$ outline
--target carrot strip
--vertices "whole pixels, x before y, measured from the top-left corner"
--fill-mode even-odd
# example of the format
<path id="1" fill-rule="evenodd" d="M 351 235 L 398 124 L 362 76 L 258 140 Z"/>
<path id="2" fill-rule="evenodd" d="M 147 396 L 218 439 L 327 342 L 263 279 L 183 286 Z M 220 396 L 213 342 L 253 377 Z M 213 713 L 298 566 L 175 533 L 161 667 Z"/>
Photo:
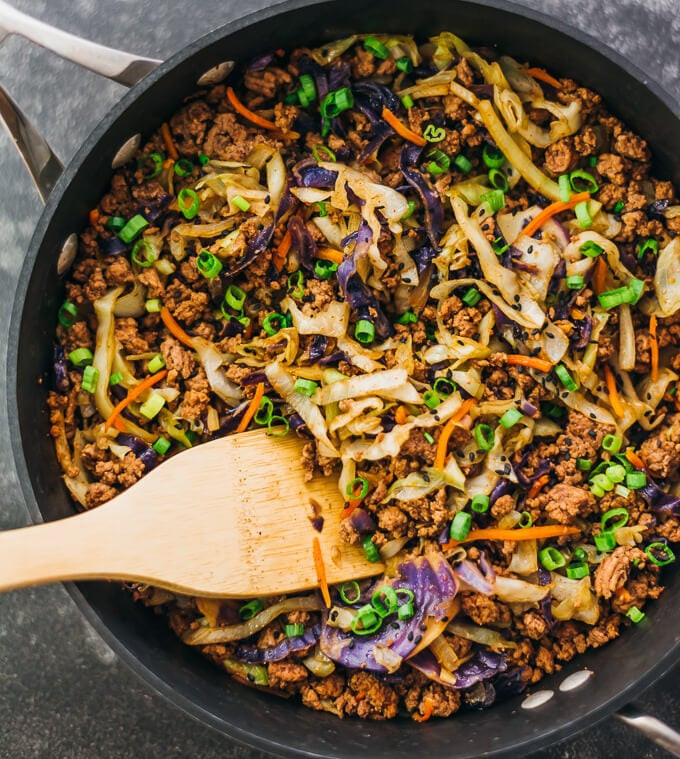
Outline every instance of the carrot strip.
<path id="1" fill-rule="evenodd" d="M 463 543 L 479 540 L 514 541 L 520 541 L 560 537 L 577 534 L 581 532 L 579 528 L 563 525 L 547 525 L 535 527 L 509 529 L 491 528 L 472 530 L 464 540 L 451 540 L 443 546 L 444 551 Z"/>
<path id="2" fill-rule="evenodd" d="M 653 313 L 650 317 L 649 327 L 650 337 L 651 367 L 651 378 L 652 382 L 656 382 L 658 380 L 659 372 L 659 348 L 657 336 L 657 317 Z"/>
<path id="3" fill-rule="evenodd" d="M 531 237 L 553 216 L 566 210 L 572 208 L 579 203 L 590 199 L 590 192 L 583 192 L 573 195 L 567 202 L 559 201 L 555 202 L 549 205 L 544 209 L 522 230 L 521 234 Z"/>
<path id="4" fill-rule="evenodd" d="M 625 410 L 616 386 L 616 381 L 613 373 L 609 366 L 605 365 L 604 368 L 605 381 L 607 388 L 611 405 L 613 410 L 618 417 L 623 417 Z"/>
<path id="5" fill-rule="evenodd" d="M 250 110 L 238 99 L 232 87 L 227 87 L 226 94 L 228 99 L 234 110 L 246 119 L 259 126 L 265 129 L 272 130 L 279 130 L 278 126 L 273 122 L 263 118 Z"/>
<path id="6" fill-rule="evenodd" d="M 639 469 L 644 470 L 646 467 L 644 462 L 642 458 L 635 452 L 631 448 L 627 448 L 625 454 L 627 460 L 634 466 Z"/>
<path id="7" fill-rule="evenodd" d="M 428 144 L 426 139 L 415 132 L 401 122 L 396 115 L 385 106 L 384 106 L 381 114 L 383 119 L 403 138 L 417 145 L 424 146 Z"/>
<path id="8" fill-rule="evenodd" d="M 126 428 L 124 424 L 120 418 L 118 417 L 117 417 L 113 420 L 112 425 L 113 427 L 120 432 L 126 432 Z"/>
<path id="9" fill-rule="evenodd" d="M 98 222 L 100 217 L 100 213 L 98 209 L 96 208 L 92 209 L 89 213 L 89 221 L 92 226 L 93 226 Z"/>
<path id="10" fill-rule="evenodd" d="M 548 74 L 544 69 L 533 67 L 524 70 L 524 73 L 532 77 L 537 80 L 544 82 L 552 86 L 556 89 L 562 89 L 562 85 L 560 81 Z"/>
<path id="11" fill-rule="evenodd" d="M 184 331 L 171 314 L 166 306 L 162 306 L 160 313 L 161 319 L 171 334 L 188 347 L 193 348 L 193 339 Z"/>
<path id="12" fill-rule="evenodd" d="M 322 247 L 317 250 L 317 258 L 325 260 L 331 261 L 338 264 L 342 263 L 344 259 L 344 255 L 341 251 L 328 247 Z"/>
<path id="13" fill-rule="evenodd" d="M 533 498 L 537 496 L 541 490 L 548 482 L 551 477 L 547 474 L 546 474 L 539 477 L 533 484 L 531 488 L 528 493 L 527 498 Z"/>
<path id="14" fill-rule="evenodd" d="M 243 432 L 248 426 L 252 418 L 258 409 L 264 393 L 264 383 L 261 382 L 257 385 L 255 393 L 245 413 L 235 431 L 237 433 Z"/>
<path id="15" fill-rule="evenodd" d="M 116 405 L 105 423 L 105 430 L 115 423 L 121 411 L 125 408 L 145 391 L 163 379 L 167 374 L 168 370 L 163 370 L 148 377 L 136 386 L 128 390 L 127 396 Z"/>
<path id="16" fill-rule="evenodd" d="M 286 259 L 292 245 L 292 237 L 289 231 L 287 230 L 280 242 L 273 257 L 273 263 L 279 272 L 282 270 Z"/>
<path id="17" fill-rule="evenodd" d="M 168 153 L 173 160 L 178 160 L 179 156 L 176 146 L 172 137 L 168 123 L 164 122 L 161 127 L 161 135 L 165 144 Z"/>
<path id="18" fill-rule="evenodd" d="M 553 364 L 546 360 L 531 356 L 527 356 L 519 354 L 511 354 L 506 356 L 506 362 L 511 365 L 517 365 L 536 369 L 543 372 L 548 372 L 552 370 Z"/>
<path id="19" fill-rule="evenodd" d="M 470 398 L 463 401 L 459 408 L 448 421 L 444 427 L 438 441 L 435 457 L 434 466 L 436 469 L 443 470 L 445 465 L 448 443 L 452 433 L 456 425 L 468 412 L 476 402 L 475 398 Z"/>
<path id="20" fill-rule="evenodd" d="M 403 424 L 407 421 L 408 411 L 406 407 L 401 404 L 397 409 L 395 413 L 395 420 L 396 424 Z"/>
<path id="21" fill-rule="evenodd" d="M 433 700 L 427 697 L 424 702 L 424 710 L 422 715 L 415 713 L 413 715 L 413 719 L 418 722 L 425 722 L 429 720 L 433 714 L 434 704 Z"/>
<path id="22" fill-rule="evenodd" d="M 604 258 L 601 255 L 597 260 L 593 277 L 593 288 L 596 294 L 604 293 L 607 270 Z"/>
<path id="23" fill-rule="evenodd" d="M 313 554 L 318 583 L 325 603 L 328 609 L 331 607 L 331 600 L 326 575 L 325 567 L 321 550 L 320 542 L 318 537 L 313 537 Z"/>

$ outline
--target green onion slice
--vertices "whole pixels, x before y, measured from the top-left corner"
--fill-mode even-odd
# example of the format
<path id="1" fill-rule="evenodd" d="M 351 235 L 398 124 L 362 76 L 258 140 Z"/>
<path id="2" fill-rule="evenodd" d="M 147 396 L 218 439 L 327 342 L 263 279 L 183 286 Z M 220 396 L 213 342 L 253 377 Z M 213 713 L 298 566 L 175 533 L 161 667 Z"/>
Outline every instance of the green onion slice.
<path id="1" fill-rule="evenodd" d="M 505 193 L 509 190 L 509 186 L 506 175 L 500 170 L 494 168 L 489 171 L 488 176 L 490 184 L 493 188 Z"/>
<path id="2" fill-rule="evenodd" d="M 608 434 L 604 436 L 601 446 L 604 450 L 614 454 L 618 453 L 621 449 L 622 444 L 623 442 L 621 437 L 612 434 Z"/>
<path id="3" fill-rule="evenodd" d="M 645 552 L 652 563 L 658 566 L 664 566 L 673 563 L 675 560 L 675 555 L 670 547 L 666 544 L 659 541 L 650 543 L 645 549 Z M 661 552 L 662 558 L 658 559 L 658 552 Z"/>
<path id="4" fill-rule="evenodd" d="M 593 175 L 581 169 L 573 170 L 569 175 L 569 182 L 571 187 L 575 193 L 586 192 L 593 194 L 597 192 L 599 188 L 598 183 Z"/>
<path id="5" fill-rule="evenodd" d="M 72 302 L 65 301 L 60 307 L 58 313 L 58 320 L 62 326 L 69 328 L 75 323 L 77 315 L 77 308 Z"/>
<path id="6" fill-rule="evenodd" d="M 505 162 L 505 156 L 498 148 L 485 144 L 482 154 L 483 163 L 490 169 L 499 169 Z"/>
<path id="7" fill-rule="evenodd" d="M 484 513 L 489 510 L 490 504 L 490 499 L 489 495 L 479 494 L 474 496 L 471 502 L 471 510 L 476 513 Z"/>
<path id="8" fill-rule="evenodd" d="M 355 337 L 360 343 L 367 344 L 373 342 L 375 335 L 375 327 L 371 321 L 364 319 L 357 320 L 355 327 Z"/>
<path id="9" fill-rule="evenodd" d="M 177 176 L 182 177 L 190 176 L 193 173 L 194 167 L 193 163 L 187 159 L 183 158 L 179 158 L 174 165 L 174 171 Z"/>
<path id="10" fill-rule="evenodd" d="M 389 55 L 389 49 L 384 44 L 374 37 L 370 36 L 364 40 L 363 47 L 369 52 L 379 59 L 386 60 Z"/>
<path id="11" fill-rule="evenodd" d="M 366 536 L 362 542 L 362 546 L 367 559 L 369 562 L 374 563 L 378 562 L 380 558 L 379 552 L 377 548 L 371 539 L 371 536 Z"/>
<path id="12" fill-rule="evenodd" d="M 229 307 L 237 311 L 242 311 L 246 298 L 246 293 L 236 285 L 230 284 L 225 293 L 224 300 Z M 273 332 L 267 334 L 275 334 L 278 329 Z M 278 313 L 273 315 L 278 316 Z"/>
<path id="13" fill-rule="evenodd" d="M 250 208 L 251 205 L 250 202 L 240 195 L 235 195 L 232 200 L 233 204 L 240 210 L 243 212 L 247 212 Z"/>
<path id="14" fill-rule="evenodd" d="M 213 279 L 219 274 L 223 267 L 222 264 L 216 256 L 207 250 L 203 249 L 200 253 L 197 259 L 197 268 L 204 277 L 208 279 Z"/>
<path id="15" fill-rule="evenodd" d="M 470 531 L 472 523 L 472 518 L 470 514 L 466 512 L 460 511 L 454 517 L 450 527 L 450 537 L 454 540 L 464 540 L 468 535 Z"/>
<path id="16" fill-rule="evenodd" d="M 599 552 L 607 552 L 616 547 L 616 539 L 612 531 L 607 531 L 596 535 L 593 538 L 595 545 Z"/>
<path id="17" fill-rule="evenodd" d="M 131 255 L 131 259 L 134 263 L 143 268 L 147 268 L 152 266 L 155 260 L 155 254 L 151 245 L 145 239 L 139 239 L 134 244 Z"/>
<path id="18" fill-rule="evenodd" d="M 126 244 L 131 243 L 143 230 L 149 226 L 149 222 L 141 215 L 137 214 L 130 219 L 120 231 L 118 234 L 119 238 Z"/>
<path id="19" fill-rule="evenodd" d="M 339 593 L 343 602 L 349 605 L 357 603 L 361 597 L 361 592 L 359 583 L 353 580 L 344 582 L 340 588 Z"/>
<path id="20" fill-rule="evenodd" d="M 578 390 L 578 384 L 574 380 L 567 369 L 563 364 L 559 364 L 554 369 L 555 373 L 564 387 L 571 392 Z"/>
<path id="21" fill-rule="evenodd" d="M 274 437 L 284 437 L 288 434 L 290 427 L 288 420 L 284 417 L 279 415 L 272 415 L 267 425 L 267 435 Z"/>
<path id="22" fill-rule="evenodd" d="M 376 590 L 371 597 L 371 605 L 379 616 L 383 618 L 397 611 L 398 605 L 398 601 L 396 592 L 391 586 L 387 585 Z"/>
<path id="23" fill-rule="evenodd" d="M 255 599 L 246 604 L 239 609 L 239 615 L 242 620 L 247 621 L 251 619 L 264 609 L 264 603 L 259 599 Z"/>
<path id="24" fill-rule="evenodd" d="M 588 208 L 588 201 L 584 201 L 577 204 L 574 208 L 576 218 L 581 228 L 584 229 L 588 228 L 592 225 L 593 221 Z"/>
<path id="25" fill-rule="evenodd" d="M 585 256 L 592 258 L 599 256 L 603 251 L 602 247 L 593 241 L 587 241 L 580 245 L 578 250 Z"/>
<path id="26" fill-rule="evenodd" d="M 423 395 L 423 402 L 428 408 L 433 409 L 437 407 L 441 402 L 442 399 L 436 391 L 430 389 L 426 391 Z"/>
<path id="27" fill-rule="evenodd" d="M 347 498 L 351 500 L 363 500 L 369 492 L 370 485 L 367 479 L 360 477 L 356 477 L 347 484 L 345 492 Z M 356 490 L 360 488 L 358 492 Z"/>
<path id="28" fill-rule="evenodd" d="M 618 508 L 610 509 L 602 516 L 601 523 L 602 532 L 605 532 L 609 530 L 613 531 L 626 525 L 629 519 L 629 513 L 625 508 L 621 507 Z M 612 524 L 609 523 L 615 520 Z"/>
<path id="29" fill-rule="evenodd" d="M 191 220 L 196 217 L 200 208 L 200 201 L 196 192 L 189 188 L 182 188 L 178 193 L 177 198 L 179 209 L 183 215 L 187 220 Z"/>
<path id="30" fill-rule="evenodd" d="M 495 435 L 494 431 L 490 425 L 482 423 L 475 425 L 474 432 L 474 436 L 478 446 L 484 451 L 490 451 L 494 447 Z"/>
<path id="31" fill-rule="evenodd" d="M 304 282 L 304 275 L 302 270 L 296 270 L 287 277 L 288 293 L 295 298 L 301 298 L 305 295 Z"/>
<path id="32" fill-rule="evenodd" d="M 408 56 L 403 56 L 396 61 L 396 65 L 399 70 L 406 74 L 410 73 L 413 69 L 413 64 L 411 60 Z"/>
<path id="33" fill-rule="evenodd" d="M 515 408 L 510 408 L 500 417 L 499 422 L 504 428 L 509 429 L 517 423 L 523 418 L 523 414 L 519 410 Z"/>
<path id="34" fill-rule="evenodd" d="M 74 366 L 81 367 L 91 364 L 93 359 L 93 353 L 87 348 L 76 348 L 68 354 L 68 358 Z"/>
<path id="35" fill-rule="evenodd" d="M 267 315 L 263 320 L 262 327 L 267 335 L 272 336 L 285 326 L 286 322 L 285 316 L 279 313 L 275 312 Z"/>
<path id="36" fill-rule="evenodd" d="M 305 396 L 310 397 L 314 394 L 318 387 L 318 384 L 314 381 L 302 378 L 296 378 L 294 385 L 294 391 L 300 394 Z"/>
<path id="37" fill-rule="evenodd" d="M 257 410 L 254 415 L 254 420 L 256 423 L 264 426 L 269 424 L 273 416 L 274 406 L 272 400 L 266 395 L 264 395 L 261 400 Z"/>
<path id="38" fill-rule="evenodd" d="M 315 159 L 318 163 L 325 161 L 336 162 L 337 160 L 335 153 L 331 149 L 324 145 L 314 145 L 312 148 L 312 152 Z"/>
<path id="39" fill-rule="evenodd" d="M 544 568 L 550 571 L 563 567 L 566 563 L 566 560 L 560 551 L 554 547 L 549 546 L 540 550 L 538 554 L 539 561 Z"/>
<path id="40" fill-rule="evenodd" d="M 146 180 L 152 179 L 158 176 L 161 172 L 163 168 L 164 156 L 157 152 L 153 152 L 140 158 L 137 165 L 139 170 L 150 169 L 149 173 L 142 173 L 142 178 Z"/>

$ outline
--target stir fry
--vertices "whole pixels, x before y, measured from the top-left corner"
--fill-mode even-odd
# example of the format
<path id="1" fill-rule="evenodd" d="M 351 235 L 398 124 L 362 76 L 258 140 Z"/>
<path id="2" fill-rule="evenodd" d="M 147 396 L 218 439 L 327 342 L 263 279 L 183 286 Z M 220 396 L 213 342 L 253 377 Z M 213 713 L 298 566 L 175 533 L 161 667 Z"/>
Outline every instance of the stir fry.
<path id="1" fill-rule="evenodd" d="M 632 625 L 649 624 L 643 608 L 662 593 L 662 567 L 675 561 L 672 544 L 680 539 L 680 236 L 680 207 L 671 184 L 651 176 L 648 145 L 606 110 L 598 94 L 488 48 L 473 49 L 447 31 L 419 44 L 407 35 L 357 35 L 313 49 L 277 50 L 248 63 L 225 83 L 195 93 L 112 179 L 110 191 L 90 214 L 58 314 L 50 411 L 53 436 L 69 493 L 86 510 L 109 500 L 169 456 L 220 436 L 265 427 L 272 436 L 298 435 L 305 441 L 301 464 L 308 476 L 334 477 L 345 503 L 340 537 L 386 567 L 380 579 L 348 582 L 312 593 L 240 601 L 184 597 L 141 584 L 130 587 L 136 598 L 166 617 L 175 632 L 241 683 L 299 699 L 311 709 L 372 719 L 409 715 L 418 722 L 490 705 L 537 682 L 589 647 L 600 647 Z M 310 526 L 317 567 L 325 563 Z"/>

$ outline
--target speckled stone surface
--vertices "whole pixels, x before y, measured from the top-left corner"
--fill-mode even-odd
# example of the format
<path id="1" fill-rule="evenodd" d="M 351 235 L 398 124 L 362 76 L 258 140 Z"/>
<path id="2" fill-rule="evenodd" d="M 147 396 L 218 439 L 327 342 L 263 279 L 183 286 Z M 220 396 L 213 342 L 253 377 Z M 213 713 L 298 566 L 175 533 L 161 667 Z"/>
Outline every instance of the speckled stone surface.
<path id="1" fill-rule="evenodd" d="M 138 680 L 84 621 L 67 594 L 60 586 L 11 593 L 0 597 L 0 759 L 111 759 L 121 757 L 164 759 L 179 757 L 259 759 L 265 755 L 236 745 L 177 711 Z M 221 22 L 269 4 L 267 0 L 106 0 L 12 0 L 15 6 L 46 21 L 107 44 L 158 57 L 166 57 Z M 0 79 L 43 132 L 64 162 L 68 161 L 96 123 L 124 90 L 19 39 L 9 38 L 0 49 Z M 679 0 L 610 0 L 606 3 L 589 0 L 520 0 L 524 5 L 554 15 L 597 36 L 601 41 L 633 59 L 651 77 L 662 83 L 676 98 L 680 97 L 680 59 L 677 46 L 680 30 Z M 3 367 L 9 309 L 19 267 L 41 209 L 36 193 L 4 132 L 0 130 L 0 335 Z M 654 759 L 669 756 L 629 728 L 611 720 L 539 755 L 551 759 L 622 756 Z M 4 387 L 0 388 L 0 529 L 23 526 L 28 520 L 7 443 Z M 680 724 L 680 691 L 672 674 L 640 696 L 639 705 L 678 728 Z"/>

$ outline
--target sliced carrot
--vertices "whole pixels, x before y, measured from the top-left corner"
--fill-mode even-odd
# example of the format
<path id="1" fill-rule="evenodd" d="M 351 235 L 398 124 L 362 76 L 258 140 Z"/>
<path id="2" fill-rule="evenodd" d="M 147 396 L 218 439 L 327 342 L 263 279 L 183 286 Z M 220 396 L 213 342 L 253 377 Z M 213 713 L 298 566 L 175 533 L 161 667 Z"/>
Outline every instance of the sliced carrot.
<path id="1" fill-rule="evenodd" d="M 313 554 L 318 583 L 325 603 L 328 609 L 331 607 L 331 599 L 328 584 L 326 578 L 326 574 L 325 567 L 321 550 L 321 546 L 318 537 L 313 537 Z"/>
<path id="2" fill-rule="evenodd" d="M 143 392 L 159 382 L 167 375 L 168 370 L 163 370 L 148 377 L 144 380 L 134 387 L 129 389 L 126 397 L 116 405 L 105 423 L 105 429 L 107 429 L 112 425 L 114 425 L 120 413 L 133 401 L 140 396 Z"/>
<path id="3" fill-rule="evenodd" d="M 193 340 L 181 327 L 170 313 L 167 307 L 163 306 L 160 312 L 161 319 L 171 334 L 188 347 L 193 348 Z"/>
<path id="4" fill-rule="evenodd" d="M 541 476 L 536 479 L 528 493 L 527 497 L 532 498 L 536 497 L 545 485 L 549 482 L 550 476 L 547 474 Z"/>
<path id="5" fill-rule="evenodd" d="M 397 409 L 395 413 L 395 420 L 396 424 L 403 424 L 407 421 L 408 411 L 406 407 L 401 404 Z"/>
<path id="6" fill-rule="evenodd" d="M 430 698 L 425 697 L 424 701 L 424 705 L 423 714 L 421 715 L 417 713 L 413 713 L 413 719 L 418 722 L 424 722 L 428 721 L 431 717 L 433 713 L 434 705 L 434 701 Z"/>
<path id="7" fill-rule="evenodd" d="M 491 528 L 472 530 L 464 540 L 451 540 L 443 546 L 443 550 L 447 550 L 460 544 L 480 540 L 509 541 L 521 541 L 552 538 L 578 534 L 582 531 L 578 528 L 564 525 L 547 525 L 534 527 L 509 529 Z"/>
<path id="8" fill-rule="evenodd" d="M 261 382 L 257 385 L 255 393 L 245 413 L 235 431 L 237 433 L 243 432 L 248 426 L 252 418 L 258 409 L 264 393 L 264 383 Z"/>
<path id="9" fill-rule="evenodd" d="M 439 470 L 443 470 L 445 465 L 448 443 L 452 433 L 456 425 L 469 411 L 474 406 L 476 402 L 475 398 L 470 398 L 463 401 L 459 408 L 448 421 L 444 427 L 438 440 L 434 463 L 434 467 Z"/>
<path id="10" fill-rule="evenodd" d="M 556 89 L 562 89 L 562 85 L 561 82 L 550 75 L 544 69 L 533 67 L 524 70 L 524 73 L 536 79 L 552 86 Z"/>
<path id="11" fill-rule="evenodd" d="M 609 366 L 605 365 L 604 368 L 605 381 L 609 396 L 611 406 L 616 415 L 621 418 L 625 413 L 625 409 L 619 395 L 614 374 Z"/>
<path id="12" fill-rule="evenodd" d="M 511 354 L 506 356 L 506 362 L 511 365 L 517 365 L 537 369 L 538 371 L 547 372 L 551 371 L 553 367 L 552 363 L 546 360 L 531 356 L 527 356 L 519 354 Z"/>
<path id="13" fill-rule="evenodd" d="M 593 288 L 596 294 L 600 294 L 604 291 L 607 272 L 607 267 L 604 259 L 601 255 L 597 260 L 593 276 Z"/>
<path id="14" fill-rule="evenodd" d="M 343 262 L 344 258 L 343 252 L 333 248 L 327 247 L 322 247 L 317 250 L 317 258 L 330 261 L 339 264 Z"/>
<path id="15" fill-rule="evenodd" d="M 170 130 L 168 122 L 164 122 L 161 127 L 161 135 L 165 144 L 168 153 L 171 158 L 176 161 L 179 157 L 179 155 Z"/>
<path id="16" fill-rule="evenodd" d="M 650 337 L 651 369 L 651 378 L 652 382 L 656 382 L 658 380 L 659 372 L 659 348 L 657 336 L 657 317 L 653 313 L 650 317 L 649 327 Z"/>
<path id="17" fill-rule="evenodd" d="M 403 124 L 394 113 L 384 106 L 381 114 L 383 119 L 403 138 L 417 145 L 423 146 L 427 145 L 427 140 Z"/>
<path id="18" fill-rule="evenodd" d="M 590 199 L 590 192 L 583 192 L 573 195 L 567 202 L 559 201 L 555 202 L 549 205 L 545 208 L 535 217 L 529 223 L 522 231 L 521 234 L 526 236 L 531 237 L 551 218 L 555 215 L 571 208 L 580 203 Z"/>
<path id="19" fill-rule="evenodd" d="M 646 468 L 645 463 L 641 457 L 635 452 L 631 448 L 627 448 L 625 454 L 627 460 L 634 466 L 639 469 L 643 470 Z"/>
<path id="20" fill-rule="evenodd" d="M 124 423 L 123 422 L 120 418 L 121 417 L 117 417 L 113 420 L 112 425 L 113 427 L 120 432 L 126 432 L 126 428 Z"/>
<path id="21" fill-rule="evenodd" d="M 280 129 L 274 122 L 267 120 L 248 109 L 237 97 L 232 87 L 228 86 L 226 92 L 227 98 L 236 112 L 252 123 L 265 129 L 274 131 Z"/>
<path id="22" fill-rule="evenodd" d="M 100 217 L 100 214 L 99 210 L 95 208 L 89 212 L 89 221 L 92 226 L 93 226 L 98 222 Z"/>
<path id="23" fill-rule="evenodd" d="M 276 268 L 279 272 L 283 269 L 286 259 L 292 245 L 292 237 L 289 231 L 287 230 L 277 248 L 273 257 L 273 262 Z"/>

